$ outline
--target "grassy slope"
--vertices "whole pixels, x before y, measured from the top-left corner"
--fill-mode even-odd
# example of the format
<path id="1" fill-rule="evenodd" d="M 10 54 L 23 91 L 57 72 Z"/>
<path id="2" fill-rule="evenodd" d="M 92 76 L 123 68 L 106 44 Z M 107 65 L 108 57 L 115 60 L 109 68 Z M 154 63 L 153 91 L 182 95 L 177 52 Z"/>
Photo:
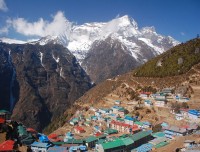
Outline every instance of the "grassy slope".
<path id="1" fill-rule="evenodd" d="M 149 61 L 134 71 L 134 76 L 145 77 L 158 77 L 173 76 L 183 74 L 190 70 L 192 66 L 200 62 L 200 51 L 198 52 L 194 50 L 199 49 L 200 49 L 200 39 L 194 39 L 182 44 L 178 45 L 175 47 L 162 54 L 155 58 Z M 178 59 L 181 58 L 183 59 L 183 63 L 182 64 L 178 64 Z M 162 66 L 157 66 L 158 61 L 162 61 Z"/>

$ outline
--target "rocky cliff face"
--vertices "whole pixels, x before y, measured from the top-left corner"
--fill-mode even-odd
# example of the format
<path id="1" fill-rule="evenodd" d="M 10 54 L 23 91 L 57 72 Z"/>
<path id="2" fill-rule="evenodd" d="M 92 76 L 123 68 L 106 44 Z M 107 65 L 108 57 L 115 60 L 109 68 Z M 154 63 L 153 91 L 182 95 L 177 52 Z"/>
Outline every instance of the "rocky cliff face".
<path id="1" fill-rule="evenodd" d="M 12 119 L 23 122 L 25 125 L 30 126 L 38 130 L 41 130 L 58 117 L 68 108 L 72 105 L 72 103 L 84 93 L 91 88 L 90 80 L 84 71 L 77 62 L 74 56 L 65 48 L 60 45 L 50 43 L 44 46 L 27 44 L 21 45 L 0 43 L 0 91 L 1 95 L 0 102 L 1 103 L 0 108 L 2 108 L 13 111 Z"/>
<path id="2" fill-rule="evenodd" d="M 96 83 L 99 83 L 106 79 L 111 78 L 115 76 L 123 74 L 130 71 L 144 63 L 150 59 L 158 55 L 153 48 L 149 47 L 147 44 L 142 41 L 132 38 L 134 40 L 135 46 L 135 50 L 130 51 L 127 47 L 127 46 L 123 44 L 118 40 L 111 37 L 108 37 L 107 39 L 99 41 L 94 42 L 90 50 L 83 61 L 81 65 L 86 71 L 89 75 L 92 80 Z M 134 58 L 132 57 L 135 56 Z"/>

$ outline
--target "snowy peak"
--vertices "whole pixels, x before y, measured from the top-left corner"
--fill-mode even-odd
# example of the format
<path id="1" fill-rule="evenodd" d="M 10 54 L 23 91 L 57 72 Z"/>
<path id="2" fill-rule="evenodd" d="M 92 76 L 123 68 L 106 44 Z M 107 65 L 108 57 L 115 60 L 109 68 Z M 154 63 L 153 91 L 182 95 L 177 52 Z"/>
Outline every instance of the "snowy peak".
<path id="1" fill-rule="evenodd" d="M 80 63 L 85 59 L 89 51 L 91 51 L 93 43 L 97 41 L 105 41 L 109 38 L 116 40 L 122 43 L 125 48 L 126 48 L 128 53 L 132 55 L 134 59 L 140 58 L 138 55 L 142 48 L 144 44 L 153 50 L 154 54 L 158 54 L 162 53 L 168 49 L 178 44 L 179 42 L 175 40 L 171 37 L 162 35 L 157 33 L 155 28 L 153 26 L 149 27 L 144 27 L 139 30 L 137 22 L 128 15 L 117 17 L 107 22 L 99 22 L 85 23 L 81 25 L 74 24 L 74 23 L 67 20 L 65 22 L 65 32 L 63 32 L 59 35 L 53 36 L 55 35 L 47 36 L 42 38 L 38 41 L 31 42 L 31 44 L 37 44 L 44 45 L 48 43 L 53 43 L 53 44 L 57 43 L 62 45 L 70 50 Z"/>
<path id="2" fill-rule="evenodd" d="M 52 36 L 48 35 L 50 36 L 43 37 L 40 39 L 36 41 L 30 42 L 30 44 L 34 44 L 45 45 L 49 43 L 58 44 L 62 44 L 62 43 L 58 37 L 59 36 Z"/>
<path id="3" fill-rule="evenodd" d="M 146 33 L 156 33 L 155 27 L 153 26 L 149 27 L 145 27 L 141 29 L 141 33 L 145 34 Z"/>
<path id="4" fill-rule="evenodd" d="M 6 43 L 9 44 L 24 44 L 28 42 L 24 41 L 13 39 L 6 38 L 2 37 L 4 38 L 0 38 L 0 42 Z"/>
<path id="5" fill-rule="evenodd" d="M 118 20 L 119 24 L 119 26 L 125 27 L 126 26 L 130 26 L 130 25 L 134 27 L 136 29 L 138 29 L 138 25 L 136 21 L 132 18 L 127 15 L 123 15 L 125 16 L 119 17 L 113 20 Z"/>

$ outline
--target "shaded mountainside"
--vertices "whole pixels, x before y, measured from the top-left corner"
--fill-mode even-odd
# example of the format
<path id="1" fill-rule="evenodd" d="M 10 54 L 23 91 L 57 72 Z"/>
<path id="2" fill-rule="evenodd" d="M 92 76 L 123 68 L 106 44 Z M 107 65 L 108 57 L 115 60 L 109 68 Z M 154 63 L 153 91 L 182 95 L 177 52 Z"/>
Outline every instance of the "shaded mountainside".
<path id="1" fill-rule="evenodd" d="M 124 51 L 125 46 L 122 45 L 119 41 L 108 38 L 106 41 L 96 42 L 83 61 L 82 65 L 86 71 L 90 76 L 92 80 L 96 83 L 102 82 L 102 81 L 120 74 L 123 74 L 138 66 L 139 65 L 137 61 L 125 50 Z"/>
<path id="2" fill-rule="evenodd" d="M 135 68 L 141 65 L 147 61 L 155 57 L 161 53 L 155 51 L 154 49 L 150 47 L 144 42 L 134 37 L 130 37 L 130 41 L 132 41 L 132 51 L 124 44 L 119 40 L 108 37 L 107 39 L 94 42 L 87 54 L 81 65 L 86 71 L 93 81 L 96 83 L 102 82 L 102 81 L 112 77 L 126 73 Z M 170 44 L 167 44 L 165 47 L 169 49 Z"/>
<path id="3" fill-rule="evenodd" d="M 149 61 L 137 69 L 135 71 L 135 76 L 155 77 L 161 77 L 178 75 L 183 74 L 190 70 L 192 66 L 200 62 L 200 39 L 193 39 L 183 44 L 183 43 L 176 46 L 164 53 Z"/>
<path id="4" fill-rule="evenodd" d="M 75 58 L 67 49 L 60 45 L 49 44 L 44 46 L 27 44 L 21 45 L 8 44 L 0 43 L 0 88 L 1 92 L 0 104 L 0 108 L 9 110 L 13 112 L 12 118 L 17 121 L 22 122 L 27 126 L 30 126 L 38 130 L 44 129 L 50 122 L 55 120 L 58 117 L 63 114 L 66 109 L 70 108 L 74 101 L 81 96 L 88 90 L 91 88 L 90 80 L 83 69 L 79 65 Z"/>

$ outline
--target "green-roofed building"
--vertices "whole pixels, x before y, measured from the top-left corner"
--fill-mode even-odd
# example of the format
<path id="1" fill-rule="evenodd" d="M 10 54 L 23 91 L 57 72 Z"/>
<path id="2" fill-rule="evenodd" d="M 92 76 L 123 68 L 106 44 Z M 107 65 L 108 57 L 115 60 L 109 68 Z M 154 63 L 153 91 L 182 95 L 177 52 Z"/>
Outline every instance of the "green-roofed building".
<path id="1" fill-rule="evenodd" d="M 9 111 L 5 110 L 0 110 L 0 118 L 2 118 L 6 120 L 10 120 L 11 114 Z"/>
<path id="2" fill-rule="evenodd" d="M 125 146 L 122 140 L 120 139 L 115 139 L 117 140 L 110 141 L 97 145 L 96 146 L 96 151 L 101 152 L 108 152 L 117 151 L 121 152 L 119 151 L 123 151 L 125 150 Z"/>
<path id="3" fill-rule="evenodd" d="M 20 139 L 22 144 L 27 145 L 31 145 L 35 140 L 33 136 L 29 133 L 28 133 L 27 137 L 26 137 L 22 139 Z"/>
<path id="4" fill-rule="evenodd" d="M 129 151 L 134 148 L 134 142 L 131 138 L 127 137 L 128 138 L 117 138 L 111 141 L 106 141 L 108 142 L 104 141 L 103 143 L 99 144 L 96 145 L 96 151 L 101 152 L 107 152 L 118 151 L 116 152 L 125 151 Z"/>
<path id="5" fill-rule="evenodd" d="M 155 132 L 157 133 L 153 133 L 152 136 L 156 138 L 158 138 L 165 137 L 165 133 L 163 132 Z"/>
<path id="6" fill-rule="evenodd" d="M 106 142 L 106 139 L 98 139 L 97 144 L 101 144 Z"/>
<path id="7" fill-rule="evenodd" d="M 53 142 L 52 141 L 53 145 L 57 146 L 61 146 L 67 143 L 65 142 L 61 141 L 63 142 Z"/>
<path id="8" fill-rule="evenodd" d="M 119 117 L 117 117 L 116 120 L 122 122 L 124 122 L 124 119 Z"/>
<path id="9" fill-rule="evenodd" d="M 81 145 L 85 143 L 85 139 L 69 139 L 64 143 L 69 144 L 77 144 Z"/>
<path id="10" fill-rule="evenodd" d="M 95 146 L 95 145 L 98 140 L 95 136 L 90 136 L 85 139 L 87 147 L 90 148 L 96 147 Z"/>
<path id="11" fill-rule="evenodd" d="M 17 127 L 18 133 L 20 138 L 21 137 L 24 138 L 22 137 L 27 137 L 28 136 L 28 132 L 26 131 L 25 127 L 24 127 L 20 125 L 20 126 Z"/>
<path id="12" fill-rule="evenodd" d="M 20 125 L 17 127 L 17 129 L 18 133 L 20 142 L 23 144 L 28 145 L 32 144 L 35 140 L 31 134 L 27 132 L 25 127 Z"/>
<path id="13" fill-rule="evenodd" d="M 106 139 L 107 135 L 106 134 L 102 134 L 102 135 L 95 137 L 99 140 L 100 139 Z"/>
<path id="14" fill-rule="evenodd" d="M 90 125 L 91 127 L 91 122 L 90 121 L 86 121 L 85 120 L 84 125 L 89 127 Z"/>
<path id="15" fill-rule="evenodd" d="M 109 135 L 111 134 L 115 134 L 118 133 L 118 130 L 110 128 L 108 128 L 103 132 Z"/>
<path id="16" fill-rule="evenodd" d="M 163 142 L 162 142 L 154 146 L 154 148 L 160 148 L 165 146 L 169 144 L 169 143 L 165 141 Z"/>
<path id="17" fill-rule="evenodd" d="M 78 124 L 79 120 L 78 118 L 72 118 L 74 119 L 70 120 L 70 124 L 74 126 L 74 125 Z"/>
<path id="18" fill-rule="evenodd" d="M 152 131 L 148 130 L 150 131 L 142 131 L 132 135 L 130 137 L 134 142 L 134 146 L 135 148 L 141 145 L 146 143 L 150 140 L 154 138 L 152 137 L 151 133 L 152 135 Z"/>
<path id="19" fill-rule="evenodd" d="M 143 123 L 139 121 L 137 121 L 135 122 L 133 123 L 137 125 L 141 128 L 142 126 L 143 128 Z"/>
<path id="20" fill-rule="evenodd" d="M 125 151 L 129 151 L 134 148 L 134 142 L 131 138 L 127 137 L 129 138 L 123 138 L 121 139 L 125 146 Z"/>

